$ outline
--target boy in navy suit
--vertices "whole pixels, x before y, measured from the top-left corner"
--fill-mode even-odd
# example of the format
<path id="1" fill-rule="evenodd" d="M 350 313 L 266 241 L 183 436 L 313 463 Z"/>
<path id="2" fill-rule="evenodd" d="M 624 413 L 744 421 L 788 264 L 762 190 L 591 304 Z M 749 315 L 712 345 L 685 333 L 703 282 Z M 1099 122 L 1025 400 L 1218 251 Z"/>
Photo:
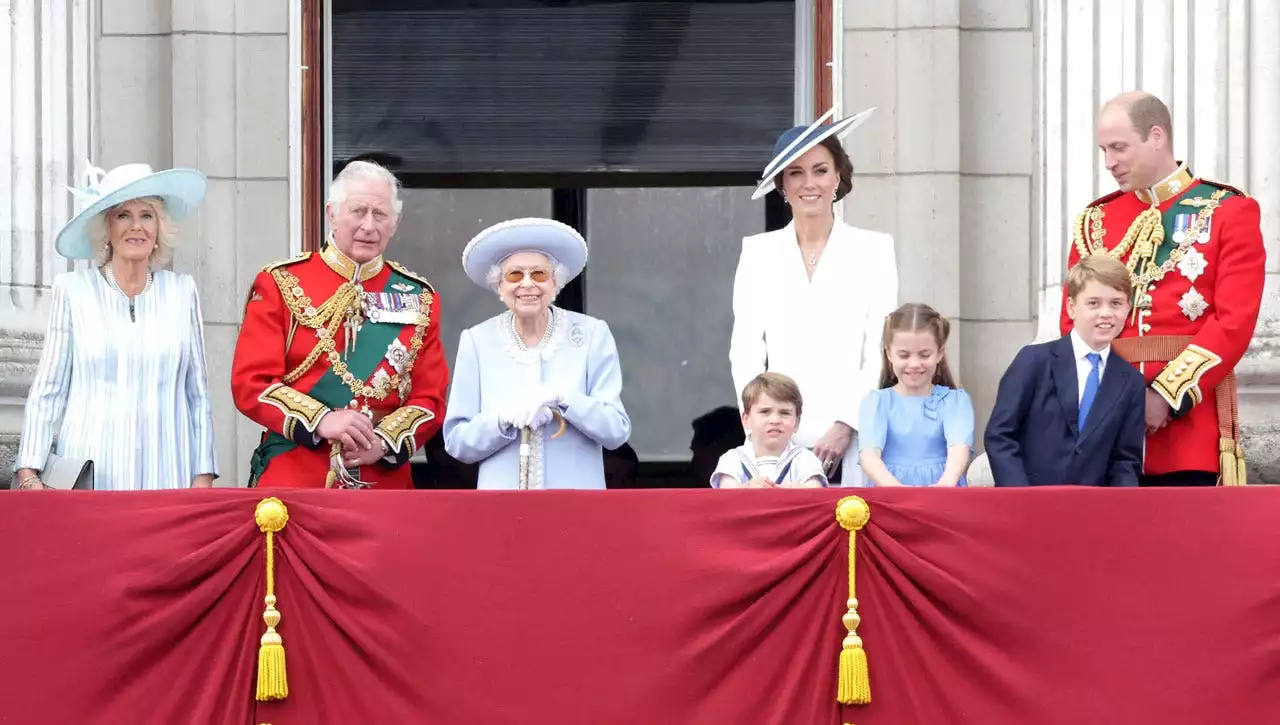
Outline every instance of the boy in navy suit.
<path id="1" fill-rule="evenodd" d="M 1073 484 L 1103 486 L 1137 486 L 1141 474 L 1144 436 L 1145 384 L 1141 373 L 1118 355 L 1111 353 L 1111 341 L 1120 334 L 1128 318 L 1133 290 L 1130 273 L 1122 263 L 1106 255 L 1092 255 L 1070 270 L 1066 284 L 1072 331 L 1058 340 L 1023 347 L 1000 381 L 996 404 L 985 433 L 986 450 L 996 487 Z"/>

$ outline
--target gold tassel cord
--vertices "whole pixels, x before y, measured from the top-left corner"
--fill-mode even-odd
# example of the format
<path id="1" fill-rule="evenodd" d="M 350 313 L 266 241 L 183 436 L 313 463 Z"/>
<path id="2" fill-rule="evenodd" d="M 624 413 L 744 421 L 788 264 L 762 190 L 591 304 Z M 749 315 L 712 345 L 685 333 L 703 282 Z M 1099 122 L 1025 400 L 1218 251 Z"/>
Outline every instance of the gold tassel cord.
<path id="1" fill-rule="evenodd" d="M 868 504 L 859 496 L 850 496 L 840 499 L 836 508 L 836 519 L 843 528 L 849 532 L 849 597 L 847 603 L 848 610 L 841 619 L 847 629 L 839 659 L 838 702 L 845 705 L 868 704 L 871 700 L 868 663 L 862 640 L 856 632 L 861 620 L 857 610 L 855 579 L 856 571 L 856 534 L 870 521 L 870 510 Z"/>
<path id="2" fill-rule="evenodd" d="M 1154 264 L 1155 256 L 1164 239 L 1163 223 L 1158 207 L 1154 204 L 1141 213 L 1131 225 L 1122 243 L 1126 241 L 1133 245 L 1133 251 L 1128 259 L 1127 266 L 1135 283 L 1132 304 L 1131 324 L 1135 321 L 1138 310 L 1143 307 L 1142 301 L 1146 293 L 1145 284 L 1137 284 L 1138 280 L 1149 275 Z"/>
<path id="3" fill-rule="evenodd" d="M 274 565 L 274 536 L 284 528 L 288 521 L 288 510 L 278 498 L 270 497 L 259 502 L 255 510 L 255 520 L 260 530 L 264 532 L 266 539 L 266 589 L 264 619 L 266 630 L 261 639 L 258 660 L 256 696 L 257 701 L 281 700 L 288 696 L 288 688 L 285 658 L 282 637 L 277 631 L 282 616 L 276 608 Z"/>

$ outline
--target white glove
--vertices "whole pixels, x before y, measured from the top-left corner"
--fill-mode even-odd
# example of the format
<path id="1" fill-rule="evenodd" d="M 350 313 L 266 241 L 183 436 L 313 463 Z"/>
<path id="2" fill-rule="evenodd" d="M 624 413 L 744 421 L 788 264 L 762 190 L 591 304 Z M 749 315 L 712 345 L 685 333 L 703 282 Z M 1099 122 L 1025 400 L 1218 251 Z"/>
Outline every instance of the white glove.
<path id="1" fill-rule="evenodd" d="M 540 428 L 553 420 L 553 411 L 561 406 L 561 396 L 545 384 L 532 390 L 526 401 L 524 413 L 519 423 L 535 430 Z"/>
<path id="2" fill-rule="evenodd" d="M 551 409 L 545 405 L 540 405 L 527 414 L 524 425 L 536 431 L 553 420 L 553 414 Z"/>

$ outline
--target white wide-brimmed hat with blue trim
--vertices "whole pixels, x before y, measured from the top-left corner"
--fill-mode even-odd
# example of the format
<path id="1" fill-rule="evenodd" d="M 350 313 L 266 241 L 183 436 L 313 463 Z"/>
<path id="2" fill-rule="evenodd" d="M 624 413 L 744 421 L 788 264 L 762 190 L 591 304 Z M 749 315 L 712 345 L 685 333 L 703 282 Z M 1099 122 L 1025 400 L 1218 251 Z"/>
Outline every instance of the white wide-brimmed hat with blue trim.
<path id="1" fill-rule="evenodd" d="M 570 226 L 551 219 L 541 218 L 521 218 L 498 223 L 480 232 L 467 243 L 461 255 L 465 273 L 477 284 L 488 289 L 489 285 L 487 277 L 489 269 L 513 254 L 521 252 L 536 252 L 553 257 L 566 269 L 567 279 L 556 279 L 557 284 L 562 287 L 582 272 L 587 262 L 588 246 L 583 236 Z"/>
<path id="2" fill-rule="evenodd" d="M 852 116 L 830 123 L 825 123 L 834 111 L 834 107 L 808 126 L 796 126 L 782 133 L 774 146 L 774 156 L 765 168 L 758 186 L 751 196 L 753 200 L 766 196 L 774 187 L 774 178 L 784 169 L 827 138 L 845 134 L 861 125 L 876 109 L 872 107 Z"/>
<path id="3" fill-rule="evenodd" d="M 88 233 L 88 225 L 96 215 L 124 202 L 145 197 L 159 197 L 164 201 L 165 211 L 176 222 L 187 216 L 205 196 L 207 181 L 204 173 L 193 169 L 177 168 L 155 172 L 148 164 L 126 164 L 106 171 L 89 164 L 85 177 L 85 188 L 68 187 L 79 203 L 80 210 L 58 233 L 55 244 L 58 253 L 70 259 L 93 259 L 96 253 Z"/>

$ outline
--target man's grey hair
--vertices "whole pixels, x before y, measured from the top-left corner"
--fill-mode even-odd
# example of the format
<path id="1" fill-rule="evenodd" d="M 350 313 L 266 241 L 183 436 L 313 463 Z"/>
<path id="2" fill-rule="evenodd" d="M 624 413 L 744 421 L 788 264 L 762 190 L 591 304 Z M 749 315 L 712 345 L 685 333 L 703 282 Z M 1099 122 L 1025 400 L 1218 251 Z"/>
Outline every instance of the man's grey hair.
<path id="1" fill-rule="evenodd" d="M 524 250 L 540 254 L 546 258 L 551 269 L 552 279 L 555 285 L 556 296 L 562 290 L 568 275 L 567 268 L 552 255 L 536 250 Z M 491 265 L 486 275 L 486 280 L 488 284 L 495 293 L 501 294 L 500 288 L 503 277 L 503 264 L 513 255 L 509 255 L 497 264 Z"/>
<path id="2" fill-rule="evenodd" d="M 400 183 L 393 173 L 384 167 L 372 161 L 359 160 L 348 163 L 334 179 L 329 189 L 327 203 L 332 205 L 339 206 L 347 199 L 347 184 L 356 180 L 369 180 L 380 181 L 389 185 L 392 210 L 397 219 L 401 214 L 403 203 L 399 196 Z"/>

